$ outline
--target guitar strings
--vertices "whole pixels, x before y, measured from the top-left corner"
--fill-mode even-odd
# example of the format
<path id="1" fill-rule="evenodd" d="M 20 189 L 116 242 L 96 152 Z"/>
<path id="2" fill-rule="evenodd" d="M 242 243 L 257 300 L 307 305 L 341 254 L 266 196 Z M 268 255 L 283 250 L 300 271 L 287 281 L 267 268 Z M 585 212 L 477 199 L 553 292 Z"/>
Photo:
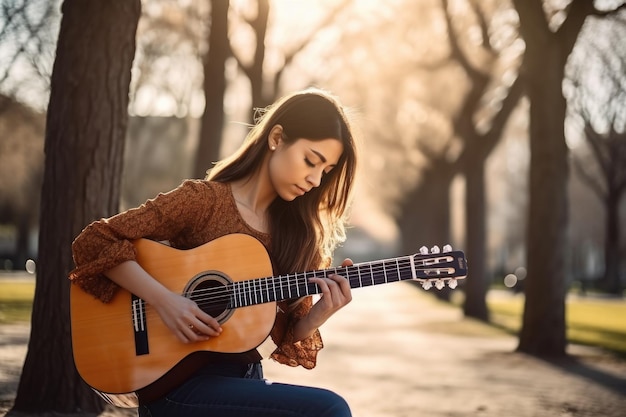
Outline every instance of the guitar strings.
<path id="1" fill-rule="evenodd" d="M 361 264 L 297 273 L 232 282 L 224 286 L 199 289 L 189 295 L 203 310 L 213 307 L 224 306 L 231 308 L 241 307 L 320 293 L 319 289 L 316 284 L 309 283 L 309 278 L 316 277 L 326 277 L 330 274 L 337 274 L 346 276 L 353 288 L 371 285 L 400 281 L 403 270 L 409 269 L 412 273 L 411 257 L 401 257 Z M 445 267 L 436 267 L 442 263 L 429 263 L 433 260 L 415 258 L 414 263 L 416 273 L 436 269 L 446 270 Z M 148 316 L 152 316 L 155 312 L 146 309 L 145 300 L 139 299 L 140 309 Z M 393 280 L 376 280 L 375 275 L 385 275 L 389 272 Z M 107 315 L 111 318 L 118 316 L 128 316 L 124 313 L 114 313 Z M 423 279 L 431 279 L 450 278 L 447 276 L 427 277 Z M 300 291 L 301 287 L 306 287 L 307 293 L 302 294 Z M 243 305 L 238 305 L 237 301 L 244 301 Z"/>
<path id="2" fill-rule="evenodd" d="M 325 277 L 332 273 L 337 273 L 341 275 L 345 275 L 352 285 L 360 287 L 364 284 L 373 285 L 402 280 L 401 271 L 411 266 L 410 259 L 402 258 L 394 258 L 391 260 L 387 260 L 370 263 L 370 268 L 359 265 L 331 268 L 324 270 L 311 271 L 295 274 L 282 275 L 275 277 L 258 278 L 235 282 L 225 286 L 197 290 L 194 294 L 194 301 L 203 306 L 216 306 L 228 304 L 230 308 L 256 304 L 288 298 L 298 297 L 308 295 L 319 294 L 319 288 L 315 285 L 308 282 L 309 277 Z M 429 268 L 416 268 L 416 272 L 421 272 L 433 269 L 439 269 L 443 271 L 447 269 L 443 267 L 437 268 L 428 264 Z M 230 305 L 229 301 L 238 301 L 246 301 L 243 305 Z M 435 279 L 450 278 L 449 274 L 440 276 L 423 279 Z M 376 279 L 375 275 L 385 274 L 385 280 Z M 303 294 L 299 291 L 301 286 L 305 285 L 307 292 Z M 365 268 L 365 279 L 360 275 L 361 267 Z M 391 262 L 395 262 L 395 265 L 390 266 L 391 271 L 385 266 Z M 422 261 L 419 265 L 427 265 L 427 261 Z M 391 274 L 391 280 L 386 276 L 387 272 Z M 311 292 L 309 286 L 314 286 Z M 287 298 L 284 293 L 290 293 Z M 295 291 L 290 291 L 293 286 Z M 397 272 L 392 271 L 397 268 Z"/>
<path id="3" fill-rule="evenodd" d="M 402 280 L 401 275 L 401 270 L 411 266 L 410 259 L 402 258 L 392 258 L 396 265 L 389 268 L 399 270 L 392 274 L 391 280 L 386 276 L 384 280 L 376 279 L 375 275 L 386 274 L 390 260 L 380 261 L 370 264 L 369 268 L 359 265 L 331 268 L 324 270 L 310 271 L 297 274 L 280 275 L 276 277 L 256 278 L 252 280 L 239 281 L 223 286 L 196 290 L 192 295 L 193 299 L 200 307 L 210 308 L 224 305 L 228 308 L 240 307 L 283 299 L 315 294 L 319 294 L 319 288 L 314 284 L 309 283 L 309 278 L 316 277 L 325 277 L 332 273 L 344 274 L 352 285 L 361 287 L 363 284 L 372 285 Z M 434 269 L 430 264 L 428 268 L 416 268 L 416 272 Z M 305 285 L 307 292 L 303 294 L 299 289 Z M 359 272 L 364 267 L 365 271 L 365 279 Z M 424 265 L 427 263 L 417 261 L 417 265 Z M 312 292 L 309 286 L 313 286 Z"/>

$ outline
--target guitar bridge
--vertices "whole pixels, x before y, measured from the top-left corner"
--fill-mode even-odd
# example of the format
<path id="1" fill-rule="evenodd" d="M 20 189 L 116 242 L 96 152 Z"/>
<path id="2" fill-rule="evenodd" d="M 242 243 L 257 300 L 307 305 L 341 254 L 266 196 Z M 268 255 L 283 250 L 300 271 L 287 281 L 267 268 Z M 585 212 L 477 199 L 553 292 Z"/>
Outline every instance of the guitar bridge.
<path id="1" fill-rule="evenodd" d="M 137 356 L 149 354 L 149 350 L 147 329 L 145 301 L 133 294 L 131 294 L 132 315 L 136 354 Z"/>

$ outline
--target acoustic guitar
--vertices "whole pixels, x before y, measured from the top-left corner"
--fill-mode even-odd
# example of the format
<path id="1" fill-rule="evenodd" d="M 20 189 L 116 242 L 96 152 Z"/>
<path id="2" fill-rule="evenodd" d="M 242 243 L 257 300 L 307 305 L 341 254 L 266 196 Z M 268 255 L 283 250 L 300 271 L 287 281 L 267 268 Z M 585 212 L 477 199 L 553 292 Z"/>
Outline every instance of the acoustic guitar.
<path id="1" fill-rule="evenodd" d="M 151 240 L 141 239 L 133 242 L 137 252 L 137 262 L 151 275 L 166 287 L 195 301 L 201 309 L 217 319 L 223 328 L 222 334 L 207 341 L 188 344 L 181 343 L 161 321 L 155 310 L 135 295 L 121 288 L 110 303 L 103 303 L 75 285 L 70 286 L 72 344 L 75 363 L 79 373 L 86 383 L 100 393 L 117 394 L 131 393 L 147 386 L 163 376 L 189 354 L 200 351 L 231 353 L 244 352 L 257 347 L 267 338 L 273 326 L 277 309 L 276 302 L 320 293 L 318 286 L 307 281 L 312 277 L 324 277 L 336 273 L 348 279 L 352 288 L 364 287 L 393 282 L 412 280 L 420 282 L 425 289 L 435 286 L 440 289 L 447 284 L 451 289 L 467 274 L 466 259 L 461 251 L 449 251 L 429 253 L 427 249 L 413 255 L 320 270 L 273 276 L 271 263 L 265 247 L 253 237 L 242 234 L 230 234 L 193 249 L 179 250 Z"/>

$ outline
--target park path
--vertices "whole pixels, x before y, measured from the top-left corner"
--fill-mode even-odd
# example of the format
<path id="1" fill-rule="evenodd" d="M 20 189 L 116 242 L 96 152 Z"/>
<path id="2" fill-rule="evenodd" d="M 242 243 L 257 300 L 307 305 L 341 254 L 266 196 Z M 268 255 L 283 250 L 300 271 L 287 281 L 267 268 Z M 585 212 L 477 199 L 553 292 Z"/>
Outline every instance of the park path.
<path id="1" fill-rule="evenodd" d="M 554 363 L 515 353 L 517 339 L 476 322 L 463 318 L 460 310 L 438 302 L 413 285 L 404 282 L 355 290 L 352 303 L 335 315 L 322 329 L 325 347 L 319 354 L 317 367 L 310 371 L 265 361 L 265 377 L 271 381 L 303 384 L 328 388 L 344 396 L 352 406 L 354 417 L 411 417 L 426 416 L 537 417 L 541 416 L 622 417 L 626 415 L 626 363 L 594 349 L 575 346 L 569 347 L 574 359 Z M 4 415 L 14 393 L 26 349 L 28 326 L 0 326 L 0 416 Z M 129 415 L 118 411 L 104 413 L 107 417 Z M 261 350 L 267 353 L 272 349 L 264 345 Z"/>

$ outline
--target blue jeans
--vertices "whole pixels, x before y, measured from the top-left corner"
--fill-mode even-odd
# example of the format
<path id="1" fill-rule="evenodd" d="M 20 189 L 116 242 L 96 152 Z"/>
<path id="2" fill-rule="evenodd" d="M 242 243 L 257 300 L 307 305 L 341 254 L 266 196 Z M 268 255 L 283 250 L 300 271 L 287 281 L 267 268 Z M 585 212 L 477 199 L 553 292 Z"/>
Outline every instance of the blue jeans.
<path id="1" fill-rule="evenodd" d="M 246 365 L 236 365 L 232 364 L 212 366 L 198 373 L 183 384 L 159 400 L 140 407 L 139 417 L 291 417 L 350 417 L 351 413 L 348 405 L 344 399 L 331 391 L 317 388 L 268 382 L 263 379 L 261 363 Z"/>

